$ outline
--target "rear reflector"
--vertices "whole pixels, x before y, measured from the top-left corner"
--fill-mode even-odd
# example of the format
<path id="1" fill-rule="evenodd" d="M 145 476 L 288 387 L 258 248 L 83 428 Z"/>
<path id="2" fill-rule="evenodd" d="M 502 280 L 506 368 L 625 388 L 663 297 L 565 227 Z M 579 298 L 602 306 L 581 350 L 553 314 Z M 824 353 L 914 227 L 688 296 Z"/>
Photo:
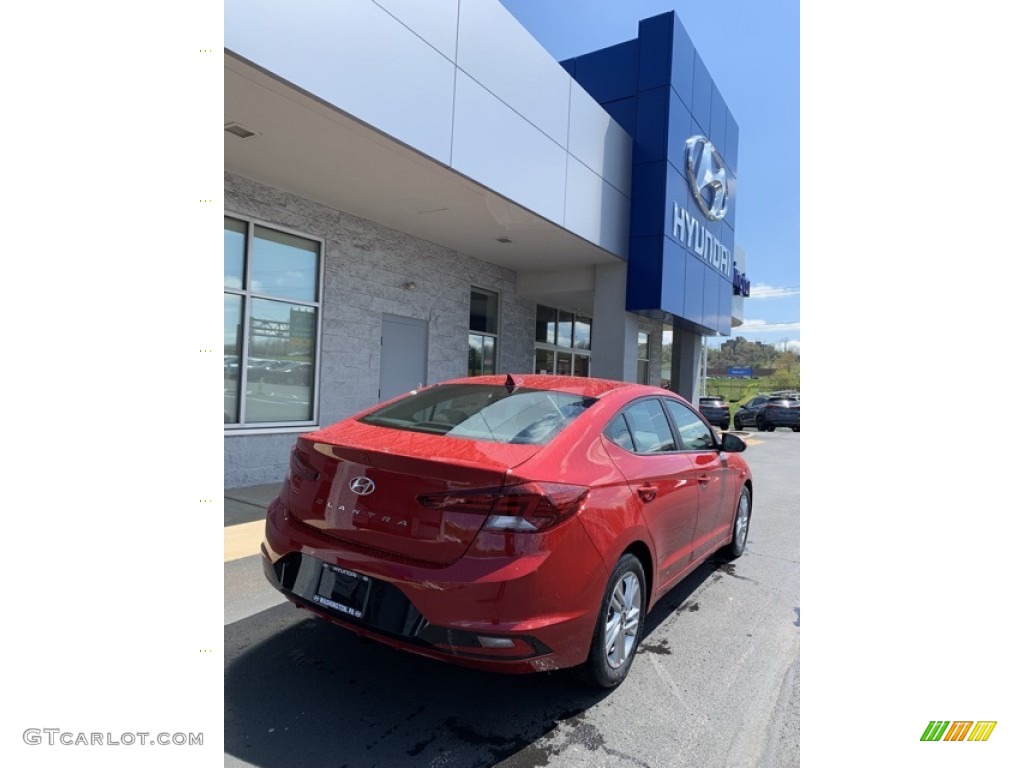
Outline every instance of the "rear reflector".
<path id="1" fill-rule="evenodd" d="M 417 498 L 423 506 L 430 508 L 488 515 L 482 530 L 516 532 L 534 532 L 548 529 L 567 519 L 578 512 L 588 493 L 587 487 L 556 483 L 540 482 L 531 482 L 498 488 L 478 489 L 467 491 L 422 495 Z"/>
<path id="2" fill-rule="evenodd" d="M 515 645 L 512 639 L 506 638 L 500 638 L 480 636 L 478 638 L 480 645 L 486 648 L 511 648 Z"/>

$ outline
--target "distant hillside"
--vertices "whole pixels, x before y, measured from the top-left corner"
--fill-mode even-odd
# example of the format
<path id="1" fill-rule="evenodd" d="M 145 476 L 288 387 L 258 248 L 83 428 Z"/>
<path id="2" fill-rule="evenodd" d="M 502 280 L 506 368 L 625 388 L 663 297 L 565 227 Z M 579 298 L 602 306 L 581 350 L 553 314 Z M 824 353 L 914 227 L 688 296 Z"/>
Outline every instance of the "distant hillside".
<path id="1" fill-rule="evenodd" d="M 781 351 L 774 346 L 757 341 L 749 341 L 741 336 L 724 342 L 719 349 L 708 349 L 708 376 L 725 376 L 730 367 L 739 367 L 752 368 L 754 376 L 760 378 L 774 377 L 785 387 L 799 387 L 800 375 L 800 355 L 792 351 Z"/>

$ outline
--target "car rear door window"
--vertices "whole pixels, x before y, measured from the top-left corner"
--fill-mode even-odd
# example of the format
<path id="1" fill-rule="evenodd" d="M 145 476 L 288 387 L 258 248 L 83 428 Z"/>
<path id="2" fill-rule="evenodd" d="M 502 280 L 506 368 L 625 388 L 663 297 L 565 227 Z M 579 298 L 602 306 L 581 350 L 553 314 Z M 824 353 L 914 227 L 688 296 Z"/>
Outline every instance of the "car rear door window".
<path id="1" fill-rule="evenodd" d="M 711 450 L 715 448 L 715 441 L 710 429 L 705 422 L 690 409 L 678 401 L 666 399 L 665 403 L 676 427 L 679 441 L 682 450 Z"/>
<path id="2" fill-rule="evenodd" d="M 623 414 L 618 414 L 609 424 L 604 433 L 610 440 L 626 450 L 635 452 L 636 448 Z"/>
<path id="3" fill-rule="evenodd" d="M 641 454 L 673 451 L 677 450 L 670 426 L 664 411 L 657 399 L 652 398 L 636 402 L 625 409 L 623 414 L 631 432 L 636 452 Z"/>

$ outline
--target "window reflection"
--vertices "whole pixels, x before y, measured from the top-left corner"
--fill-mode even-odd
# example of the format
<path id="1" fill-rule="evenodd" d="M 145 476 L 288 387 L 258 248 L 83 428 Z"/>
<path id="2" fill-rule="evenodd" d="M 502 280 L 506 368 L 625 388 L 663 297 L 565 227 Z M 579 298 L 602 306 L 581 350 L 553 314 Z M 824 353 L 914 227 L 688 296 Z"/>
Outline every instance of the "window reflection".
<path id="1" fill-rule="evenodd" d="M 496 341 L 494 337 L 477 334 L 469 334 L 468 376 L 494 374 L 496 371 Z"/>
<path id="2" fill-rule="evenodd" d="M 263 299 L 253 299 L 249 322 L 249 354 L 246 367 L 247 379 L 245 410 L 246 423 L 312 420 L 312 396 L 316 311 L 313 307 Z"/>
<path id="3" fill-rule="evenodd" d="M 224 298 L 224 423 L 238 423 L 238 390 L 240 383 L 240 375 L 242 304 L 242 296 L 226 294 Z"/>
<path id="4" fill-rule="evenodd" d="M 575 330 L 573 338 L 573 345 L 574 349 L 590 350 L 591 346 L 591 319 L 581 316 L 577 316 L 575 323 Z"/>
<path id="5" fill-rule="evenodd" d="M 538 305 L 536 319 L 536 335 L 535 340 L 542 343 L 555 344 L 556 340 L 556 330 L 557 310 L 547 307 Z"/>
<path id="6" fill-rule="evenodd" d="M 243 284 L 243 274 L 246 236 L 246 224 L 241 221 L 227 217 L 225 217 L 224 238 L 224 288 L 241 289 Z"/>
<path id="7" fill-rule="evenodd" d="M 551 350 L 537 349 L 535 353 L 535 373 L 540 374 L 554 374 L 554 361 L 555 353 Z"/>
<path id="8" fill-rule="evenodd" d="M 318 269 L 318 244 L 313 241 L 263 227 L 257 226 L 255 231 L 251 264 L 250 290 L 256 293 L 272 295 L 284 298 L 311 301 L 316 300 Z"/>

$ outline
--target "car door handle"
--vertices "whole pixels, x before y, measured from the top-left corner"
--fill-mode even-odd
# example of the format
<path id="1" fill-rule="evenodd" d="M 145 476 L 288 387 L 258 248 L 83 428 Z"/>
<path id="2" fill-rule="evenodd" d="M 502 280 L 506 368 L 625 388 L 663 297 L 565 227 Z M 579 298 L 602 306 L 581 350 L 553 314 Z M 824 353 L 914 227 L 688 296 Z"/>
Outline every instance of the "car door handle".
<path id="1" fill-rule="evenodd" d="M 698 478 L 697 482 L 703 486 L 707 485 L 710 481 L 711 478 L 705 474 Z"/>
<path id="2" fill-rule="evenodd" d="M 640 487 L 637 492 L 640 499 L 645 503 L 653 501 L 657 494 L 657 488 L 650 484 L 646 484 Z"/>

